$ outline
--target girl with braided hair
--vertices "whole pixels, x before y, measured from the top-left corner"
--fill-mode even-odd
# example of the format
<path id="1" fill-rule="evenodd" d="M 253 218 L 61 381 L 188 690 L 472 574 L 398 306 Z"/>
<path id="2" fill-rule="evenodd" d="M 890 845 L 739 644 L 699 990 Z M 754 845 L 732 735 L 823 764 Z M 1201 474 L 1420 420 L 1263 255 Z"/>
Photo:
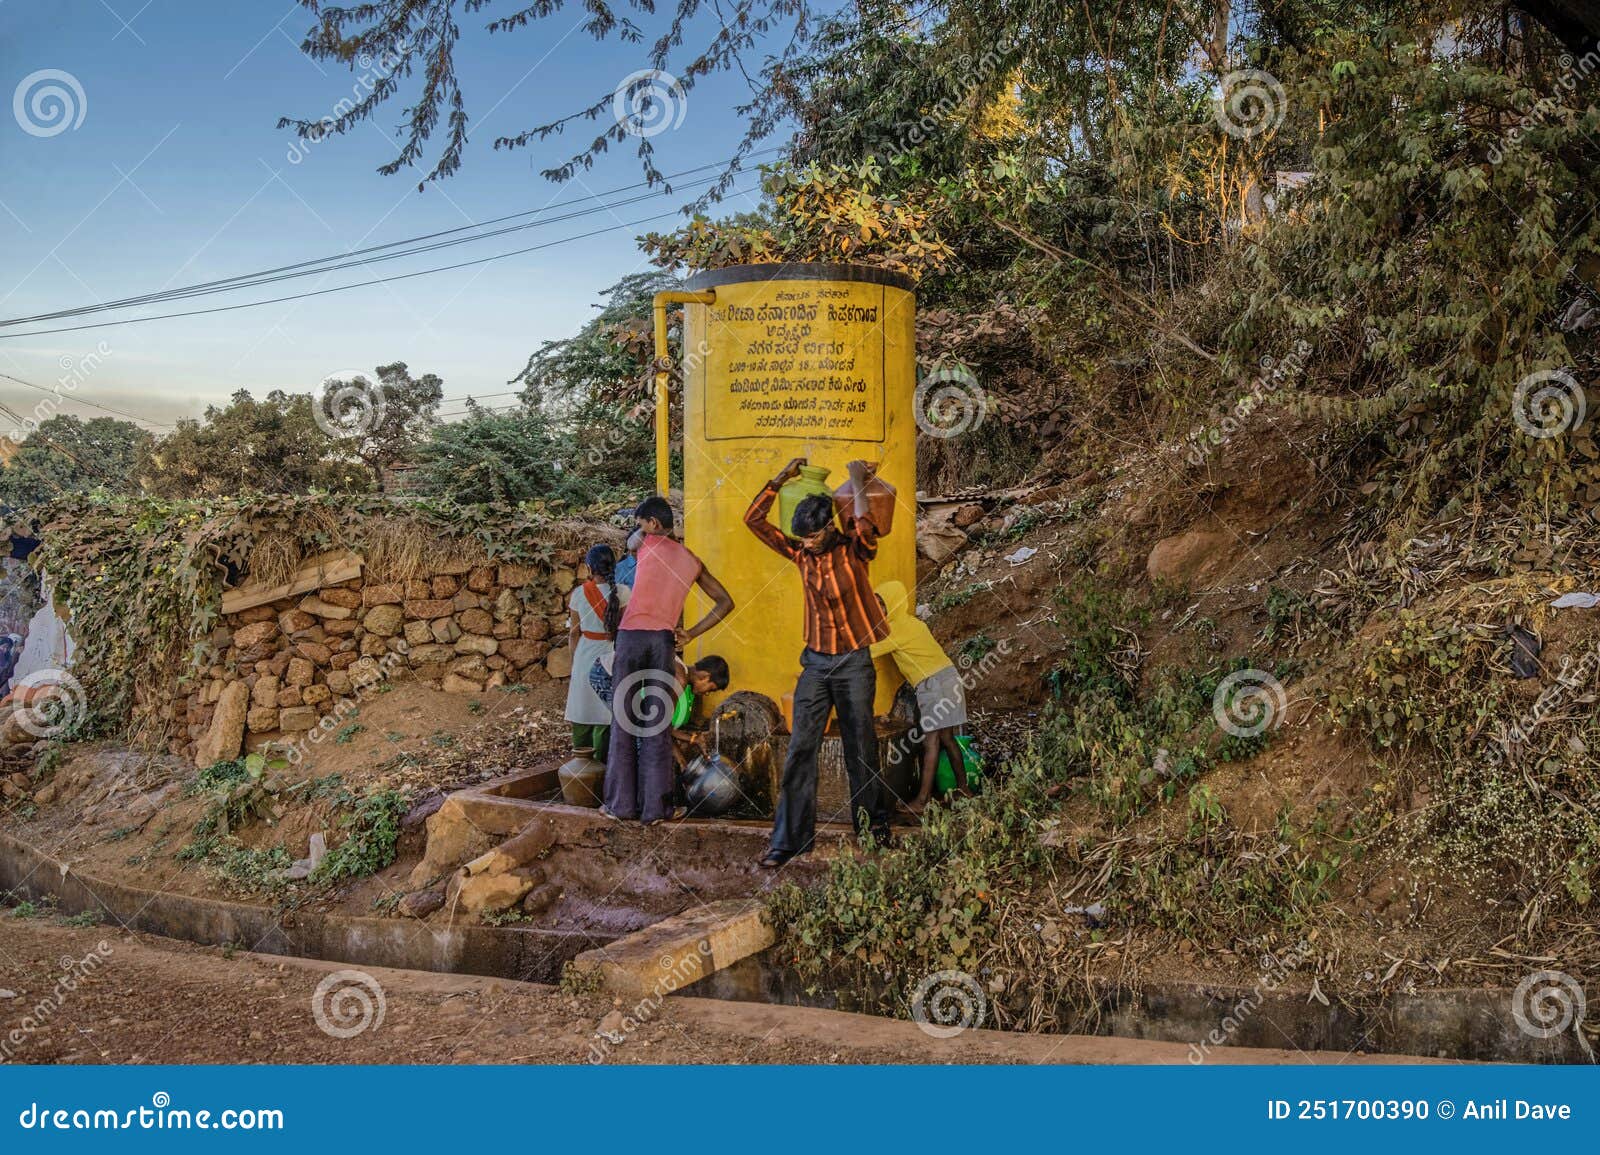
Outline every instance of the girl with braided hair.
<path id="1" fill-rule="evenodd" d="M 609 668 L 616 634 L 630 591 L 615 580 L 616 555 L 610 545 L 599 543 L 590 548 L 584 560 L 591 576 L 574 588 L 569 599 L 569 639 L 573 660 L 564 717 L 572 727 L 574 749 L 592 749 L 594 759 L 604 762 L 608 755 L 611 706 L 598 695 L 589 675 L 596 663 Z"/>

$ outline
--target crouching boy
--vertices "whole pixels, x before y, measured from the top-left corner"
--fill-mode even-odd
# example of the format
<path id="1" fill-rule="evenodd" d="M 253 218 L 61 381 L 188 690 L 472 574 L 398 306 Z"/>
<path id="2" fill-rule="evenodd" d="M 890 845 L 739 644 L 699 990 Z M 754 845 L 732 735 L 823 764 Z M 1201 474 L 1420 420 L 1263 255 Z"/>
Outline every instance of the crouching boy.
<path id="1" fill-rule="evenodd" d="M 870 646 L 873 658 L 891 655 L 915 694 L 921 743 L 922 770 L 918 795 L 902 807 L 911 813 L 920 814 L 931 798 L 941 751 L 948 757 L 960 792 L 969 792 L 962 749 L 956 738 L 967 721 L 965 687 L 960 672 L 933 636 L 929 627 L 912 613 L 906 589 L 899 581 L 884 581 L 875 590 L 888 624 L 888 637 Z"/>

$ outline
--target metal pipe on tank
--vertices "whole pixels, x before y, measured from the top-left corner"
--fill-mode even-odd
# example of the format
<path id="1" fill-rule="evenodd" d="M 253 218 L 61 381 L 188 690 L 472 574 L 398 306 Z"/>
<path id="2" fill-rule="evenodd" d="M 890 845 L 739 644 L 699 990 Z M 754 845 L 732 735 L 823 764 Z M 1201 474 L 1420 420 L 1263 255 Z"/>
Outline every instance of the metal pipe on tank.
<path id="1" fill-rule="evenodd" d="M 711 290 L 695 292 L 670 290 L 656 293 L 653 299 L 655 357 L 655 468 L 657 492 L 664 497 L 669 494 L 670 474 L 669 440 L 670 436 L 670 376 L 671 362 L 668 339 L 667 308 L 674 304 L 710 304 L 715 302 L 716 294 Z"/>

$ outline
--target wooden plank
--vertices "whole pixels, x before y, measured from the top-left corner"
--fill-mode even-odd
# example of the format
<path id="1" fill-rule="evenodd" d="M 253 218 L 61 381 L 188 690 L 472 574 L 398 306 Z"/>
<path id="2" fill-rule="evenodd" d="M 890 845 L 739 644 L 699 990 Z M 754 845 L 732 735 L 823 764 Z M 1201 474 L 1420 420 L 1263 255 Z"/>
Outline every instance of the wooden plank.
<path id="1" fill-rule="evenodd" d="M 223 614 L 230 614 L 313 590 L 342 583 L 361 576 L 365 557 L 349 551 L 338 551 L 322 555 L 300 567 L 289 582 L 269 587 L 258 584 L 250 584 L 224 593 L 220 601 Z"/>

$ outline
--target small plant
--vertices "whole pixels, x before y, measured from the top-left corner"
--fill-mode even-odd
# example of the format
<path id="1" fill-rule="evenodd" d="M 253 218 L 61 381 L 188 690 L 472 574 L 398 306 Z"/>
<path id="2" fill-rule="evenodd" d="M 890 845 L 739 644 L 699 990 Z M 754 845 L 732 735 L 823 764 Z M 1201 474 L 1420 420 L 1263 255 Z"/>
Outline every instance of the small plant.
<path id="1" fill-rule="evenodd" d="M 350 721 L 335 732 L 334 739 L 335 743 L 341 745 L 349 744 L 357 735 L 365 731 L 364 725 L 355 721 Z"/>
<path id="2" fill-rule="evenodd" d="M 60 739 L 51 739 L 44 743 L 41 749 L 36 753 L 35 762 L 35 773 L 37 777 L 43 777 L 53 772 L 60 764 L 64 754 L 65 745 Z"/>
<path id="3" fill-rule="evenodd" d="M 101 913 L 94 911 L 84 911 L 75 915 L 63 917 L 59 920 L 63 926 L 78 928 L 85 928 L 99 925 L 103 921 Z"/>
<path id="4" fill-rule="evenodd" d="M 302 802 L 309 802 L 338 796 L 344 792 L 342 774 L 335 772 L 319 778 L 308 779 L 287 788 L 284 792 L 286 796 Z"/>
<path id="5" fill-rule="evenodd" d="M 1192 840 L 1201 838 L 1222 826 L 1226 819 L 1226 814 L 1214 790 L 1207 784 L 1200 783 L 1191 786 L 1188 795 L 1188 837 Z"/>
<path id="6" fill-rule="evenodd" d="M 285 885 L 279 874 L 292 864 L 292 858 L 286 849 L 281 846 L 266 848 L 250 848 L 231 839 L 215 848 L 208 857 L 208 867 L 224 880 L 246 891 L 271 891 Z"/>
<path id="7" fill-rule="evenodd" d="M 468 712 L 473 715 L 478 715 L 482 713 L 484 708 L 483 704 L 480 700 L 474 699 L 467 703 Z"/>
<path id="8" fill-rule="evenodd" d="M 981 632 L 967 639 L 958 649 L 958 657 L 964 660 L 965 664 L 976 664 L 993 651 L 998 643 L 985 632 Z"/>
<path id="9" fill-rule="evenodd" d="M 394 862 L 400 831 L 400 822 L 408 808 L 407 798 L 401 791 L 390 789 L 371 793 L 355 801 L 351 813 L 340 820 L 340 828 L 346 832 L 345 838 L 325 855 L 312 876 L 313 881 L 327 883 L 369 876 Z"/>
<path id="10" fill-rule="evenodd" d="M 270 812 L 272 797 L 263 780 L 269 768 L 275 770 L 288 766 L 287 759 L 276 758 L 269 762 L 263 753 L 255 752 L 240 760 L 215 763 L 201 771 L 191 792 L 195 794 L 210 792 L 214 798 L 193 829 L 193 840 L 176 854 L 180 861 L 198 861 L 207 858 L 217 847 L 221 839 L 253 820 Z"/>
<path id="11" fill-rule="evenodd" d="M 1297 644 L 1302 640 L 1303 631 L 1315 618 L 1315 609 L 1310 600 L 1298 592 L 1281 586 L 1271 585 L 1268 591 L 1265 603 L 1267 622 L 1262 632 L 1262 639 L 1270 644 L 1288 639 Z"/>
<path id="12" fill-rule="evenodd" d="M 500 688 L 503 693 L 523 695 L 529 693 L 529 688 L 527 684 L 518 682 L 520 683 L 510 683 Z"/>
<path id="13" fill-rule="evenodd" d="M 518 907 L 514 907 L 507 910 L 498 912 L 484 912 L 481 917 L 484 924 L 496 927 L 530 923 L 536 921 L 534 917 Z"/>
<path id="14" fill-rule="evenodd" d="M 199 770 L 194 778 L 186 787 L 184 793 L 187 798 L 210 791 L 225 789 L 236 783 L 247 781 L 250 775 L 244 758 L 216 762 Z"/>
<path id="15" fill-rule="evenodd" d="M 936 614 L 965 604 L 981 593 L 991 589 L 991 583 L 979 580 L 959 589 L 946 591 L 935 598 L 932 604 L 932 610 Z"/>
<path id="16" fill-rule="evenodd" d="M 1188 601 L 1190 594 L 1188 587 L 1169 578 L 1157 577 L 1152 580 L 1151 605 L 1154 610 L 1163 612 L 1177 609 Z"/>
<path id="17" fill-rule="evenodd" d="M 1029 507 L 1017 514 L 1006 529 L 984 537 L 985 544 L 998 545 L 1008 544 L 1019 540 L 1032 530 L 1046 521 L 1046 515 L 1036 507 Z"/>
<path id="18" fill-rule="evenodd" d="M 603 989 L 603 978 L 597 970 L 580 970 L 570 961 L 564 965 L 559 985 L 562 992 L 570 996 L 584 997 L 597 994 Z"/>

